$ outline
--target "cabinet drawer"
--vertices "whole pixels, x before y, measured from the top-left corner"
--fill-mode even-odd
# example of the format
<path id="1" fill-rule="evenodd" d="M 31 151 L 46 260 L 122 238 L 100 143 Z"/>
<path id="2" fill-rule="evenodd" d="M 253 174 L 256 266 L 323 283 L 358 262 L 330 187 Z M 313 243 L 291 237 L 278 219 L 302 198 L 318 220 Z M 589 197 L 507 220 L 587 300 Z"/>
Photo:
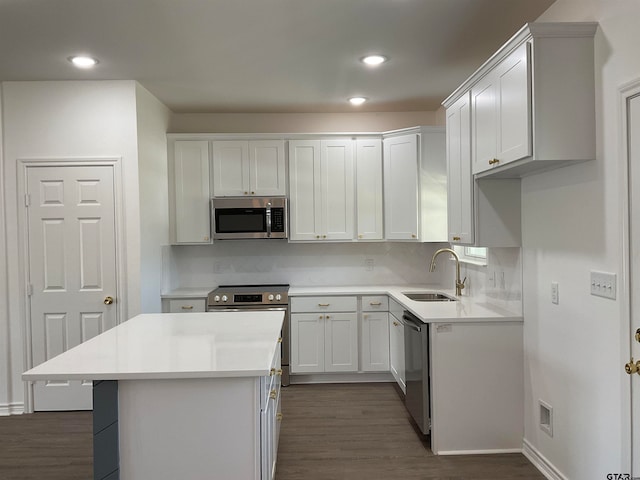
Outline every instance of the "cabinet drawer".
<path id="1" fill-rule="evenodd" d="M 393 299 L 389 299 L 389 312 L 395 316 L 397 318 L 402 318 L 403 313 L 405 309 L 404 307 L 394 300 Z"/>
<path id="2" fill-rule="evenodd" d="M 169 300 L 169 313 L 181 313 L 202 312 L 206 312 L 206 299 L 196 298 L 194 299 L 173 299 Z"/>
<path id="3" fill-rule="evenodd" d="M 378 296 L 362 296 L 362 311 L 368 311 L 366 312 L 377 311 L 388 311 L 388 297 L 385 295 L 380 295 Z"/>
<path id="4" fill-rule="evenodd" d="M 291 303 L 291 312 L 353 312 L 357 311 L 357 297 L 353 296 L 324 296 L 322 297 L 294 297 L 290 299 Z"/>

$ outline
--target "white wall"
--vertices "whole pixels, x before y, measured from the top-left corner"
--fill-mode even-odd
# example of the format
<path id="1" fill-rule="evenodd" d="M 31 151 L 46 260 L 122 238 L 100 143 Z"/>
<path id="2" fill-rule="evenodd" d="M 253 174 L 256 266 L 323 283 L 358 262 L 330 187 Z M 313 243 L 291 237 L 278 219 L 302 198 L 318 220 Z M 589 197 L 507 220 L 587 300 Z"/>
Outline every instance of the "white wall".
<path id="1" fill-rule="evenodd" d="M 428 273 L 429 261 L 434 251 L 444 244 L 390 243 L 354 243 L 290 244 L 285 241 L 266 241 L 247 240 L 243 241 L 219 241 L 212 245 L 200 246 L 177 246 L 167 247 L 169 257 L 166 262 L 170 267 L 170 288 L 187 287 L 215 287 L 220 284 L 287 283 L 298 286 L 357 285 L 440 284 L 443 269 L 434 273 Z M 373 270 L 367 270 L 365 259 L 373 259 Z"/>
<path id="2" fill-rule="evenodd" d="M 20 376 L 25 366 L 23 335 L 25 322 L 23 250 L 18 229 L 18 209 L 23 207 L 17 202 L 17 187 L 20 173 L 17 169 L 17 160 L 25 158 L 56 158 L 105 156 L 122 158 L 122 188 L 124 195 L 125 258 L 127 291 L 126 306 L 130 316 L 140 311 L 139 283 L 140 267 L 140 223 L 138 205 L 138 176 L 136 134 L 135 81 L 82 82 L 7 82 L 3 84 L 4 155 L 2 164 L 4 173 L 4 201 L 6 206 L 8 295 L 9 301 L 11 370 L 12 378 L 10 402 L 19 404 L 23 402 L 24 387 Z"/>
<path id="3" fill-rule="evenodd" d="M 618 87 L 629 80 L 640 78 L 640 58 L 637 49 L 640 44 L 640 1 L 603 0 L 558 0 L 539 21 L 599 21 L 600 27 L 596 37 L 595 61 L 596 65 L 597 160 L 524 178 L 522 184 L 525 345 L 525 440 L 561 474 L 575 480 L 599 480 L 614 472 L 629 472 L 628 452 L 620 410 L 626 403 L 624 382 L 630 381 L 623 372 L 623 349 L 621 339 L 627 335 L 619 302 L 591 296 L 589 292 L 589 271 L 600 270 L 621 274 L 622 200 L 620 191 L 622 187 L 619 139 Z M 539 427 L 539 398 L 553 407 L 553 437 L 547 436 Z M 552 280 L 559 283 L 559 305 L 551 305 L 550 290 Z"/>
<path id="4" fill-rule="evenodd" d="M 319 133 L 332 132 L 380 132 L 417 126 L 443 126 L 445 121 L 444 113 L 442 109 L 435 112 L 409 112 L 351 113 L 305 113 L 295 114 L 289 113 L 275 114 L 253 113 L 197 114 L 176 114 L 172 115 L 169 132 L 174 133 L 302 133 L 315 132 Z"/>
<path id="5" fill-rule="evenodd" d="M 161 245 L 168 243 L 169 222 L 168 217 L 168 201 L 167 150 L 166 133 L 169 125 L 170 111 L 142 86 L 136 83 L 137 134 L 140 201 L 140 284 L 141 312 L 146 313 L 161 312 L 160 296 L 162 289 L 162 260 Z"/>

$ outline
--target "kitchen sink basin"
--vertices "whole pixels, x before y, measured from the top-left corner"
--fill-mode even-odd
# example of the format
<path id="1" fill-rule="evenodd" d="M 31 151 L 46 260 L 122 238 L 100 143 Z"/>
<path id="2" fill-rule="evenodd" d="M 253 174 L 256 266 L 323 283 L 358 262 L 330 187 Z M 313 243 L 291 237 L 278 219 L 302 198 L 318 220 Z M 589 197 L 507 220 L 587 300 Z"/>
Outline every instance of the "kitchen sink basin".
<path id="1" fill-rule="evenodd" d="M 403 291 L 403 295 L 412 300 L 422 302 L 440 302 L 457 301 L 456 299 L 440 293 L 410 293 L 412 292 L 404 293 Z"/>

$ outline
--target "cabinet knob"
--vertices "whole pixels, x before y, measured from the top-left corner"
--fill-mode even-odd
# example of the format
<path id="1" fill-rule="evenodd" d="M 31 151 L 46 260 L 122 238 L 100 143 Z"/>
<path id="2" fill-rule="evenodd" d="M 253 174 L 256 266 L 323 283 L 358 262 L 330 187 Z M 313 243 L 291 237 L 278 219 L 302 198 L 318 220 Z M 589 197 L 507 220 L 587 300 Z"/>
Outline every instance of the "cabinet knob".
<path id="1" fill-rule="evenodd" d="M 270 371 L 269 375 L 271 376 L 275 375 L 276 371 L 276 369 L 275 368 L 271 368 Z"/>
<path id="2" fill-rule="evenodd" d="M 277 413 L 276 416 L 276 420 L 278 421 L 282 421 L 283 417 L 283 414 L 281 413 Z"/>
<path id="3" fill-rule="evenodd" d="M 412 238 L 416 238 L 416 235 L 414 234 L 411 235 Z"/>
<path id="4" fill-rule="evenodd" d="M 322 238 L 327 238 L 327 236 L 325 235 L 323 235 Z"/>
<path id="5" fill-rule="evenodd" d="M 358 238 L 363 238 L 363 236 L 364 235 L 360 234 L 359 233 Z"/>
<path id="6" fill-rule="evenodd" d="M 326 319 L 329 319 L 331 317 L 328 315 L 326 315 Z"/>
<path id="7" fill-rule="evenodd" d="M 269 398 L 272 399 L 276 399 L 277 395 L 277 391 L 275 390 L 271 390 L 269 394 Z"/>
<path id="8" fill-rule="evenodd" d="M 452 239 L 454 241 L 460 241 L 461 239 L 461 237 L 457 236 L 453 236 Z"/>
<path id="9" fill-rule="evenodd" d="M 251 191 L 251 194 L 253 195 L 256 193 L 253 191 Z"/>
<path id="10" fill-rule="evenodd" d="M 491 165 L 498 164 L 500 160 L 495 158 L 488 161 L 489 165 Z"/>
<path id="11" fill-rule="evenodd" d="M 316 239 L 319 239 L 320 237 L 320 235 L 316 235 Z"/>
<path id="12" fill-rule="evenodd" d="M 283 372 L 283 370 L 281 369 L 277 369 L 276 371 L 276 375 L 278 376 L 282 376 Z"/>
<path id="13" fill-rule="evenodd" d="M 401 324 L 397 323 L 399 322 L 393 321 L 393 325 L 395 326 L 399 326 Z"/>

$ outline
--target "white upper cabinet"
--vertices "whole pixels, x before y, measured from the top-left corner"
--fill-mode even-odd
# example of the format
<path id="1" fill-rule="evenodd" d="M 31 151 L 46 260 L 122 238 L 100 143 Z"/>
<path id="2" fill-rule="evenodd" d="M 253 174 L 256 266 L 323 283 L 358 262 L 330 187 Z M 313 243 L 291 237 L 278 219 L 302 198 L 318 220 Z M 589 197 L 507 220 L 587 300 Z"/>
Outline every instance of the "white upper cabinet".
<path id="1" fill-rule="evenodd" d="M 530 43 L 524 43 L 498 64 L 496 68 L 471 89 L 472 105 L 472 140 L 473 174 L 479 173 L 527 157 L 531 155 L 530 63 Z"/>
<path id="2" fill-rule="evenodd" d="M 354 178 L 353 141 L 349 138 L 335 140 L 290 140 L 289 145 L 290 220 L 290 241 L 315 241 L 350 240 L 354 238 L 355 196 Z"/>
<path id="3" fill-rule="evenodd" d="M 518 178 L 535 172 L 595 158 L 595 87 L 593 38 L 597 27 L 597 23 L 529 23 L 518 32 L 448 98 L 442 103 L 448 110 L 463 96 L 471 93 L 471 119 L 472 171 L 477 177 Z"/>
<path id="4" fill-rule="evenodd" d="M 383 141 L 384 187 L 384 227 L 386 240 L 400 241 L 444 242 L 447 238 L 447 185 L 445 139 L 445 129 L 440 127 L 422 127 L 411 133 L 385 137 Z"/>
<path id="5" fill-rule="evenodd" d="M 172 199 L 170 212 L 172 244 L 185 244 L 211 243 L 209 212 L 210 188 L 209 165 L 209 141 L 174 141 L 173 145 L 172 170 L 172 189 L 170 189 L 170 195 Z"/>
<path id="6" fill-rule="evenodd" d="M 408 134 L 384 139 L 384 180 L 385 202 L 385 239 L 390 240 L 418 240 L 419 224 L 418 207 L 419 203 L 418 190 L 418 134 Z"/>
<path id="7" fill-rule="evenodd" d="M 448 183 L 448 241 L 455 243 L 473 244 L 474 240 L 473 180 L 471 172 L 471 156 L 470 135 L 471 121 L 470 96 L 469 92 L 458 99 L 446 112 L 446 120 Z"/>
<path id="8" fill-rule="evenodd" d="M 280 140 L 257 140 L 241 141 L 221 140 L 212 142 L 213 186 L 213 192 L 215 197 L 234 196 L 281 196 L 286 195 L 286 183 L 284 141 Z"/>
<path id="9" fill-rule="evenodd" d="M 356 139 L 356 200 L 357 236 L 358 240 L 383 240 L 383 200 L 382 177 L 382 141 L 378 138 L 370 139 Z"/>

